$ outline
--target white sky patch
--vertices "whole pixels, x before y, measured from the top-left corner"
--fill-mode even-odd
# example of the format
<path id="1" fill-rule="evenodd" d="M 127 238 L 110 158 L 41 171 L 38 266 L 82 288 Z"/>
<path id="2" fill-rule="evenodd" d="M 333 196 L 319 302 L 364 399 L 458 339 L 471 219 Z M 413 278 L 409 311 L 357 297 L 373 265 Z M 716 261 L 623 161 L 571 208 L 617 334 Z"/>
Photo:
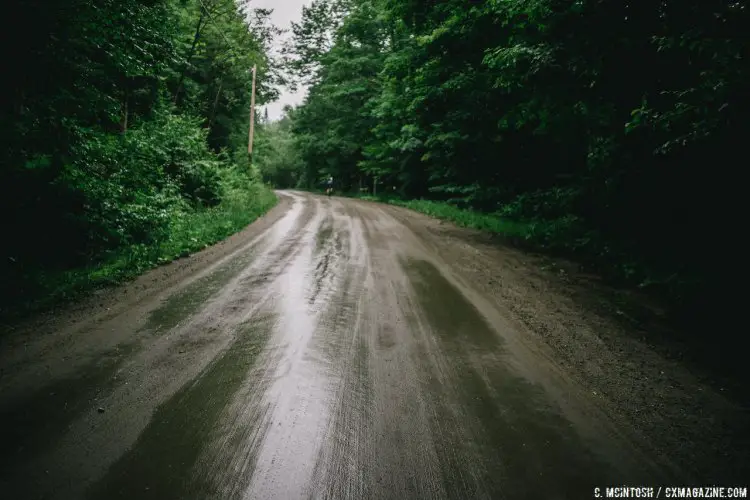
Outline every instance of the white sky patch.
<path id="1" fill-rule="evenodd" d="M 301 20 L 302 12 L 302 7 L 311 4 L 310 0 L 250 0 L 250 8 L 261 8 L 274 9 L 271 18 L 273 23 L 277 26 L 286 30 L 291 30 L 291 21 L 298 22 Z M 273 121 L 280 119 L 283 114 L 283 107 L 286 105 L 297 105 L 303 102 L 307 89 L 302 87 L 296 92 L 291 92 L 285 88 L 280 89 L 281 93 L 280 98 L 276 101 L 266 106 L 269 114 L 269 118 Z M 276 41 L 276 50 L 280 50 L 281 39 Z M 259 111 L 262 117 L 265 110 L 262 107 Z M 289 36 L 288 32 L 285 36 Z"/>

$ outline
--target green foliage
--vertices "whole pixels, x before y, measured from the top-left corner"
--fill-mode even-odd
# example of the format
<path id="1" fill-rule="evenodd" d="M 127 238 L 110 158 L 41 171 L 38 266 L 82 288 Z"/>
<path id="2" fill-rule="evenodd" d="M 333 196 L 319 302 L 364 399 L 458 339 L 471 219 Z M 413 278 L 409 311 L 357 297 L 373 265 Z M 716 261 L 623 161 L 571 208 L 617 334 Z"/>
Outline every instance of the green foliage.
<path id="1" fill-rule="evenodd" d="M 388 200 L 392 204 L 396 204 L 439 219 L 450 221 L 462 227 L 477 229 L 512 237 L 529 239 L 530 235 L 530 228 L 524 224 L 510 219 L 491 214 L 483 214 L 472 210 L 460 208 L 448 203 L 420 199 L 407 201 L 395 200 Z"/>
<path id="2" fill-rule="evenodd" d="M 270 205 L 269 191 L 259 187 L 257 173 L 248 169 L 247 146 L 251 75 L 248 68 L 258 65 L 258 105 L 278 96 L 273 86 L 283 80 L 270 54 L 271 43 L 280 32 L 270 24 L 268 10 L 250 10 L 232 0 L 53 0 L 49 2 L 10 0 L 18 37 L 2 45 L 5 62 L 17 69 L 8 75 L 0 113 L 0 130 L 7 144 L 0 151 L 0 210 L 13 215 L 0 251 L 1 297 L 6 305 L 62 294 L 114 277 L 128 276 L 159 261 L 194 250 L 231 233 Z"/>
<path id="3" fill-rule="evenodd" d="M 311 182 L 329 173 L 340 179 L 344 190 L 372 184 L 373 179 L 395 186 L 405 198 L 428 198 L 518 221 L 525 229 L 524 238 L 549 248 L 578 255 L 623 279 L 658 287 L 678 305 L 688 309 L 702 302 L 700 285 L 715 284 L 707 238 L 696 238 L 694 227 L 709 227 L 727 214 L 726 180 L 732 178 L 729 158 L 744 156 L 743 139 L 748 135 L 750 103 L 745 87 L 750 70 L 746 60 L 745 30 L 750 11 L 741 3 L 685 2 L 648 3 L 533 0 L 416 2 L 409 0 L 349 0 L 334 21 L 322 2 L 316 2 L 294 31 L 290 51 L 313 84 L 305 103 L 289 115 L 301 159 L 300 177 Z"/>
<path id="4" fill-rule="evenodd" d="M 337 29 L 341 26 L 343 16 L 347 6 L 347 0 L 313 0 L 310 5 L 302 7 L 302 20 L 298 23 L 292 22 L 292 30 L 293 36 L 283 49 L 287 71 L 291 72 L 296 81 L 305 84 L 311 83 L 317 79 L 323 56 L 331 49 Z"/>
<path id="5" fill-rule="evenodd" d="M 220 204 L 211 208 L 184 212 L 172 220 L 169 237 L 160 244 L 156 258 L 157 262 L 166 262 L 201 249 L 225 238 L 242 229 L 276 204 L 277 199 L 273 192 L 258 183 L 251 183 L 247 176 L 235 170 L 224 173 L 222 181 L 226 193 Z M 232 186 L 237 183 L 244 184 L 239 187 Z"/>
<path id="6" fill-rule="evenodd" d="M 504 216 L 519 219 L 539 218 L 544 219 L 554 219 L 567 216 L 577 211 L 576 205 L 581 195 L 579 190 L 573 187 L 555 187 L 547 190 L 523 193 L 517 196 L 509 203 L 503 205 L 499 212 Z"/>
<path id="7" fill-rule="evenodd" d="M 265 124 L 257 133 L 254 156 L 263 181 L 278 188 L 298 187 L 302 183 L 301 175 L 303 171 L 303 164 L 295 138 L 291 130 L 291 122 L 289 118 L 285 118 L 277 122 Z"/>
<path id="8" fill-rule="evenodd" d="M 273 207 L 278 202 L 273 192 L 259 184 L 251 182 L 245 173 L 234 170 L 224 174 L 222 181 L 226 194 L 221 203 L 215 207 L 196 210 L 172 211 L 169 216 L 167 233 L 157 242 L 132 244 L 121 246 L 104 260 L 93 265 L 83 266 L 55 272 L 49 272 L 38 266 L 26 280 L 24 292 L 5 304 L 12 307 L 0 309 L 0 314 L 5 318 L 26 314 L 76 298 L 94 289 L 131 279 L 152 268 L 186 256 L 224 239 L 242 229 Z M 242 188 L 231 187 L 234 184 L 243 184 Z"/>

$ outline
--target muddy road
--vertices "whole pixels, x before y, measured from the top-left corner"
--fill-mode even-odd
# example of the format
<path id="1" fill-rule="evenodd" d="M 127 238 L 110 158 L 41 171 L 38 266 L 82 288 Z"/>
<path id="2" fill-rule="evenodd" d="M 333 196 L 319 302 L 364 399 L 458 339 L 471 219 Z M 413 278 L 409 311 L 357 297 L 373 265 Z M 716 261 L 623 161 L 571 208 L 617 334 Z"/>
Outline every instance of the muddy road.
<path id="1" fill-rule="evenodd" d="M 743 476 L 747 451 L 737 432 L 747 423 L 745 413 L 678 366 L 664 360 L 602 318 L 578 306 L 522 254 L 473 240 L 473 234 L 393 206 L 290 192 L 281 194 L 280 206 L 240 234 L 193 257 L 161 268 L 120 289 L 106 291 L 77 306 L 15 329 L 2 338 L 0 390 L 0 497 L 9 498 L 293 499 L 298 498 L 592 498 L 593 487 L 727 482 Z"/>

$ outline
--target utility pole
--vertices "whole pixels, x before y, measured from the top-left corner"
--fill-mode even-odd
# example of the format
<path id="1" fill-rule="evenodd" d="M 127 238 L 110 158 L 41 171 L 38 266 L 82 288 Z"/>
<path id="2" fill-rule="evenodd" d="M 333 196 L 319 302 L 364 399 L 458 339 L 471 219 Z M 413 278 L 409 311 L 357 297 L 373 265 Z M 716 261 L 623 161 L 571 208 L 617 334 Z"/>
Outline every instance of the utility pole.
<path id="1" fill-rule="evenodd" d="M 252 88 L 251 101 L 250 120 L 249 133 L 248 154 L 252 155 L 254 128 L 255 99 L 256 79 L 256 73 L 257 67 L 255 64 L 252 69 Z"/>

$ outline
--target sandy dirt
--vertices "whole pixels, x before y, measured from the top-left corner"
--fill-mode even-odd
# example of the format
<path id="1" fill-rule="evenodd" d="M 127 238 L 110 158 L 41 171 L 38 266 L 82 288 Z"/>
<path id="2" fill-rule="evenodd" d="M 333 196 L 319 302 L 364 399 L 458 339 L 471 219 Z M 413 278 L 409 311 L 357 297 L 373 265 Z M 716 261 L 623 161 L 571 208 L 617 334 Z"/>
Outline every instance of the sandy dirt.
<path id="1" fill-rule="evenodd" d="M 150 272 L 124 287 L 103 291 L 82 303 L 17 326 L 3 335 L 0 347 L 0 491 L 5 498 L 254 498 L 528 498 L 567 499 L 592 498 L 595 486 L 734 485 L 750 477 L 747 411 L 718 390 L 701 382 L 682 365 L 662 357 L 643 340 L 644 332 L 631 330 L 589 303 L 559 268 L 530 255 L 492 243 L 478 233 L 459 229 L 398 207 L 284 191 L 279 205 L 241 233 L 196 255 Z"/>

